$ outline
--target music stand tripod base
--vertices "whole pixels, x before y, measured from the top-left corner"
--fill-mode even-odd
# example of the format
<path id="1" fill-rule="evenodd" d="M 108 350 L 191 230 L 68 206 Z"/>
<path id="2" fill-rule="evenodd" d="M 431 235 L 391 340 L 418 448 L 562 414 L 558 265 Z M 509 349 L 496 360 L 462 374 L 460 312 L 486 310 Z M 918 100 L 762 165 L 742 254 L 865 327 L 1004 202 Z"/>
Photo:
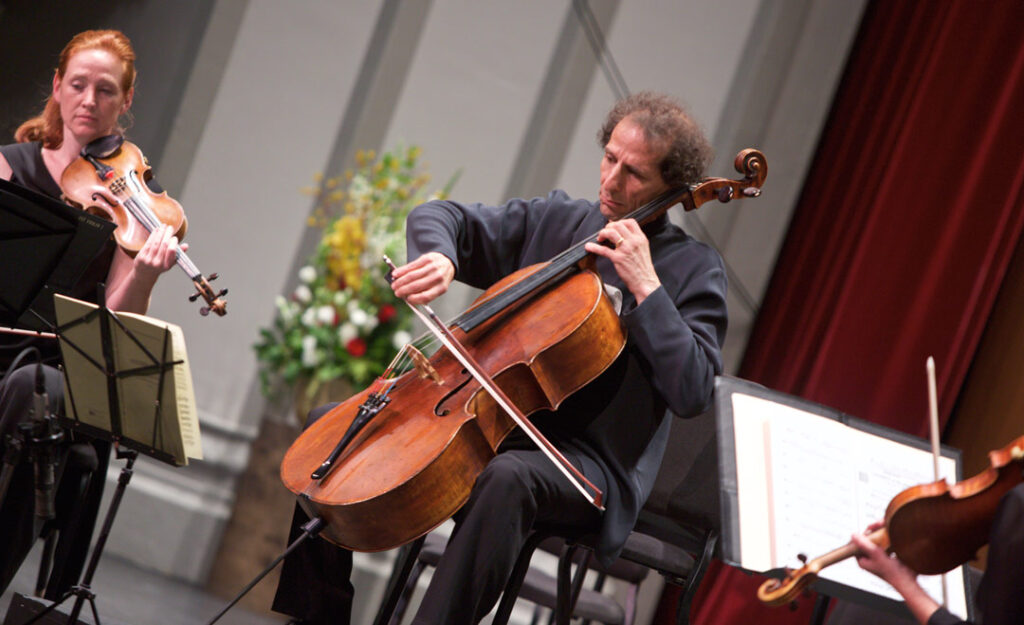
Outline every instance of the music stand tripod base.
<path id="1" fill-rule="evenodd" d="M 116 446 L 116 458 L 128 461 L 119 476 L 117 485 L 105 516 L 102 528 L 92 552 L 82 581 L 70 589 L 58 600 L 30 620 L 18 625 L 31 625 L 37 623 L 49 623 L 41 620 L 72 596 L 76 596 L 76 600 L 67 620 L 67 625 L 79 625 L 78 617 L 85 602 L 89 602 L 95 625 L 101 625 L 95 602 L 95 594 L 91 589 L 91 583 L 110 532 L 122 498 L 133 473 L 133 465 L 138 456 L 137 451 Z"/>

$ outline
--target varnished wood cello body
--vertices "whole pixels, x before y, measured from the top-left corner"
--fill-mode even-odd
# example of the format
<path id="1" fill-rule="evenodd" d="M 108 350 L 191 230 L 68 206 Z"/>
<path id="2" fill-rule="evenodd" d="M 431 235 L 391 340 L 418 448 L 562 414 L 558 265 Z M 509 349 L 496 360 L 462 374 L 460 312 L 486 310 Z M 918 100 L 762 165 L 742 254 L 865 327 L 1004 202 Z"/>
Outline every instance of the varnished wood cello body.
<path id="1" fill-rule="evenodd" d="M 454 514 L 467 499 L 474 481 L 515 424 L 446 350 L 438 350 L 427 363 L 392 380 L 378 379 L 372 386 L 335 407 L 301 435 L 287 452 L 281 467 L 281 478 L 310 514 L 327 520 L 324 536 L 339 545 L 364 552 L 394 548 L 423 535 Z M 614 362 L 626 343 L 623 329 L 581 242 L 547 263 L 524 268 L 490 287 L 467 312 L 451 323 L 451 331 L 524 414 L 557 407 L 568 396 L 591 381 Z M 709 179 L 692 188 L 670 191 L 629 216 L 644 224 L 680 201 L 690 210 L 707 200 L 757 196 L 768 171 L 762 153 L 747 149 L 736 158 L 736 168 L 746 176 L 741 180 Z M 362 411 L 373 418 L 351 439 L 324 477 L 312 477 Z"/>

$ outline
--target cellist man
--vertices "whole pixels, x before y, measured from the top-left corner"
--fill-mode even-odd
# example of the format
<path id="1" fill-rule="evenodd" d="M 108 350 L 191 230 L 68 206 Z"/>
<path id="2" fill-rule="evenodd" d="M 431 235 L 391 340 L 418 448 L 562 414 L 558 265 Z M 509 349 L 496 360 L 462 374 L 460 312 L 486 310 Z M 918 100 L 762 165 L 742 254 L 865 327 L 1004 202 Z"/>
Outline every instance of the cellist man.
<path id="1" fill-rule="evenodd" d="M 513 199 L 498 207 L 433 200 L 412 210 L 407 222 L 408 263 L 393 272 L 393 292 L 414 304 L 426 303 L 445 293 L 454 278 L 483 289 L 522 267 L 547 260 L 596 232 L 600 244 L 586 243 L 605 282 L 623 293 L 620 317 L 629 334 L 624 352 L 604 373 L 567 399 L 556 412 L 541 411 L 530 417 L 540 430 L 604 495 L 605 512 L 598 511 L 525 436 L 513 431 L 479 477 L 467 502 L 455 517 L 456 526 L 413 622 L 434 625 L 477 624 L 494 607 L 531 528 L 538 523 L 598 532 L 597 557 L 609 564 L 620 551 L 654 483 L 667 442 L 671 416 L 692 417 L 710 404 L 714 376 L 723 370 L 720 351 L 726 329 L 726 277 L 721 257 L 711 248 L 691 238 L 664 215 L 643 226 L 623 217 L 668 190 L 699 181 L 711 159 L 711 148 L 698 125 L 678 102 L 667 96 L 641 92 L 616 103 L 597 135 L 603 149 L 598 200 L 573 199 L 560 190 L 532 200 Z M 320 540 L 285 564 L 274 608 L 315 624 L 342 622 L 350 607 L 344 603 L 352 560 Z"/>

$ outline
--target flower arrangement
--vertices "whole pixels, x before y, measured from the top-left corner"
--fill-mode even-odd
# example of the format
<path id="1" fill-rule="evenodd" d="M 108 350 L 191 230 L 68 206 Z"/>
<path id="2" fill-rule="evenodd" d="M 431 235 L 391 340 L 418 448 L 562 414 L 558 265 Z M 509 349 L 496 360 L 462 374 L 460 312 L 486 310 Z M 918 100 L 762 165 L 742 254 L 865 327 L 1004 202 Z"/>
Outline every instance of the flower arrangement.
<path id="1" fill-rule="evenodd" d="M 302 190 L 316 199 L 308 225 L 322 230 L 322 237 L 308 263 L 298 271 L 299 284 L 288 297 L 276 297 L 276 314 L 271 327 L 260 329 L 260 339 L 255 345 L 264 394 L 271 395 L 274 379 L 291 386 L 305 383 L 307 396 L 311 398 L 324 383 L 340 379 L 359 389 L 366 386 L 386 368 L 396 351 L 411 340 L 412 311 L 395 297 L 384 277 L 388 271 L 381 258 L 386 253 L 397 264 L 404 262 L 404 220 L 411 208 L 428 199 L 423 190 L 430 178 L 417 165 L 421 150 L 413 147 L 383 153 L 378 160 L 373 151 L 359 151 L 356 156 L 358 169 L 335 178 L 313 177 L 317 186 Z M 443 190 L 434 193 L 432 197 L 445 197 L 456 177 L 452 178 Z"/>

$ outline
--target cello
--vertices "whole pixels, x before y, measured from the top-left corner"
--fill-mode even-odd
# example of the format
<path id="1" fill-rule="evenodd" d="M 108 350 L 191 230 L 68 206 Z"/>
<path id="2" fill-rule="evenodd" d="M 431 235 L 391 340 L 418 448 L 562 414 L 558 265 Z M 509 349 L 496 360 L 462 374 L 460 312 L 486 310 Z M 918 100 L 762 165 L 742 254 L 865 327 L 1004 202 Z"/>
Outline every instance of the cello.
<path id="1" fill-rule="evenodd" d="M 439 330 L 453 347 L 425 355 L 410 345 L 398 355 L 412 360 L 412 368 L 392 376 L 391 369 L 369 387 L 333 408 L 299 436 L 281 461 L 281 479 L 308 513 L 327 522 L 322 534 L 333 543 L 358 551 L 387 550 L 417 539 L 453 515 L 467 500 L 475 479 L 494 455 L 501 442 L 517 424 L 529 432 L 529 421 L 506 413 L 506 399 L 515 413 L 528 414 L 544 409 L 556 409 L 563 400 L 605 371 L 625 348 L 625 332 L 583 245 L 596 239 L 596 233 L 547 262 L 523 268 L 489 287 L 464 314 Z M 646 224 L 680 202 L 690 211 L 711 199 L 722 201 L 759 195 L 767 172 L 765 158 L 758 150 L 744 150 L 734 162 L 743 179 L 710 178 L 681 189 L 672 189 L 625 217 Z M 494 394 L 483 390 L 488 384 L 465 371 L 477 363 L 494 385 Z M 600 508 L 600 492 L 587 497 Z"/>
<path id="2" fill-rule="evenodd" d="M 867 538 L 880 547 L 896 555 L 911 569 L 919 574 L 934 575 L 946 572 L 974 558 L 978 550 L 988 542 L 989 529 L 1002 496 L 1024 480 L 1024 435 L 1000 449 L 988 452 L 989 466 L 981 472 L 951 486 L 943 480 L 911 487 L 897 494 L 887 506 L 884 526 L 868 534 Z M 839 548 L 806 562 L 800 569 L 786 570 L 784 578 L 767 580 L 758 588 L 757 595 L 762 603 L 773 606 L 783 605 L 792 601 L 815 580 L 822 569 L 858 554 L 857 546 L 851 542 Z"/>

